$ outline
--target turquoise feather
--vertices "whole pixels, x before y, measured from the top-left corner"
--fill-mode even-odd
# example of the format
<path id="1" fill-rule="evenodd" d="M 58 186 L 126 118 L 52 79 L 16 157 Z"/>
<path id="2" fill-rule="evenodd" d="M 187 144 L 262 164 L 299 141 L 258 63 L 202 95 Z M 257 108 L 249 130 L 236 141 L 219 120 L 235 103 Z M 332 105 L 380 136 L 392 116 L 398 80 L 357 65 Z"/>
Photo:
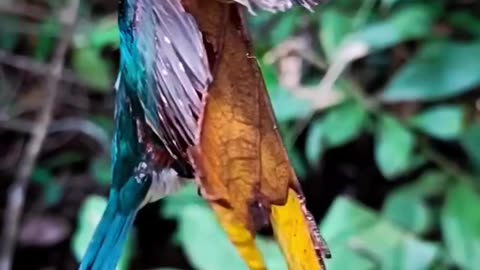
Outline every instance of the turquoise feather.
<path id="1" fill-rule="evenodd" d="M 202 44 L 203 40 L 191 16 L 184 11 L 179 0 L 121 0 L 120 5 L 119 16 L 120 38 L 120 70 L 115 89 L 115 130 L 112 146 L 112 182 L 107 207 L 79 267 L 80 270 L 114 270 L 121 254 L 137 213 L 143 205 L 163 197 L 178 190 L 185 182 L 185 177 L 191 178 L 193 174 L 191 166 L 186 157 L 186 148 L 192 145 L 197 129 L 197 122 L 202 104 L 202 96 L 211 78 Z"/>

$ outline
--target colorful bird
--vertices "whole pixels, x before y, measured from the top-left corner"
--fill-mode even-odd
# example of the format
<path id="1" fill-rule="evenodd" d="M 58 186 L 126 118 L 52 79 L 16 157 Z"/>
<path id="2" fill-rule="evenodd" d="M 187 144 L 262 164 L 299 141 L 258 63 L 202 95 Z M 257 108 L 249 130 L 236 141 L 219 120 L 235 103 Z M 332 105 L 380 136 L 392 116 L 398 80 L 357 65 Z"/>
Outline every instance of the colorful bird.
<path id="1" fill-rule="evenodd" d="M 209 122 L 209 115 L 204 113 L 210 89 L 215 82 L 215 62 L 220 52 L 211 46 L 202 33 L 204 23 L 193 7 L 217 0 L 120 0 L 118 20 L 120 32 L 120 69 L 115 88 L 115 133 L 112 145 L 112 182 L 107 207 L 79 267 L 80 270 L 111 270 L 115 269 L 125 241 L 137 213 L 144 205 L 164 197 L 176 191 L 186 183 L 195 179 L 199 187 L 199 193 L 209 201 L 217 201 L 218 197 L 203 179 L 211 171 L 201 167 L 202 160 L 196 155 L 201 155 L 206 151 L 198 151 L 201 146 L 201 138 L 208 137 L 208 133 L 202 132 L 202 128 L 206 125 L 202 120 Z M 252 13 L 259 8 L 273 12 L 286 10 L 296 3 L 310 9 L 318 0 L 234 0 L 248 8 Z M 249 209 L 259 213 L 259 218 L 276 203 L 267 200 L 261 201 L 253 201 Z M 300 200 L 302 198 L 295 179 L 292 183 Z M 295 209 L 300 213 L 307 213 L 303 203 Z M 318 245 L 312 237 L 314 249 L 319 249 Z M 316 227 L 312 224 L 314 233 L 316 238 Z M 228 3 L 221 3 L 225 6 L 233 6 Z M 278 209 L 276 216 L 282 217 Z M 287 191 L 288 186 L 279 189 Z M 227 208 L 230 202 L 224 201 Z M 306 214 L 306 219 L 311 217 Z"/>

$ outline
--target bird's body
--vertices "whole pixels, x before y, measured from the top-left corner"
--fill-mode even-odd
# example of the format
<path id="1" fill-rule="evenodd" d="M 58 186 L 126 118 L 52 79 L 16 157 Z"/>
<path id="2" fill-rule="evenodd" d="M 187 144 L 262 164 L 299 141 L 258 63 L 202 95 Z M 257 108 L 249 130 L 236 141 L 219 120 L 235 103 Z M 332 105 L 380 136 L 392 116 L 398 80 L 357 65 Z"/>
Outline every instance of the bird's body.
<path id="1" fill-rule="evenodd" d="M 81 263 L 79 270 L 111 270 L 115 269 L 125 241 L 137 213 L 144 205 L 162 198 L 174 192 L 196 175 L 190 154 L 189 149 L 196 146 L 200 131 L 202 113 L 208 89 L 213 79 L 211 73 L 213 69 L 208 62 L 213 52 L 207 52 L 205 41 L 194 17 L 185 11 L 183 2 L 216 1 L 218 0 L 144 0 L 120 0 L 118 21 L 120 32 L 120 69 L 115 89 L 115 133 L 112 145 L 112 183 L 106 210 Z M 258 8 L 274 11 L 282 11 L 295 4 L 301 4 L 308 8 L 317 2 L 313 0 L 234 0 L 252 10 Z"/>
<path id="2" fill-rule="evenodd" d="M 146 204 L 157 200 L 176 191 L 193 176 L 192 168 L 186 157 L 186 150 L 193 142 L 200 110 L 202 94 L 211 79 L 209 71 L 202 59 L 207 55 L 194 46 L 202 42 L 200 32 L 188 27 L 193 24 L 193 18 L 184 12 L 177 0 L 121 0 L 119 9 L 119 24 L 121 40 L 121 53 L 120 70 L 115 89 L 115 133 L 112 146 L 112 183 L 107 208 L 80 266 L 80 270 L 109 270 L 115 268 L 128 232 L 139 209 Z"/>

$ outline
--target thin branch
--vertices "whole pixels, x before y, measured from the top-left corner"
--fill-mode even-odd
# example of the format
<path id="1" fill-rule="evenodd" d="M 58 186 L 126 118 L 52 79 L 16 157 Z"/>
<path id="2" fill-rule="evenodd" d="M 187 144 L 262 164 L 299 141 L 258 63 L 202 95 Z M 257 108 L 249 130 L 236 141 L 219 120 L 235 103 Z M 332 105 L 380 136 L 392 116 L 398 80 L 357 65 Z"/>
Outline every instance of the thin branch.
<path id="1" fill-rule="evenodd" d="M 56 133 L 80 133 L 89 137 L 93 139 L 98 145 L 102 147 L 105 152 L 108 152 L 109 141 L 109 137 L 106 131 L 99 126 L 93 122 L 86 119 L 79 118 L 75 117 L 70 117 L 51 122 L 47 131 L 47 134 Z M 32 127 L 36 124 L 32 121 L 15 119 L 13 120 L 8 120 L 4 121 L 0 120 L 0 129 L 9 130 L 24 133 L 28 133 L 33 134 L 33 130 Z"/>
<path id="2" fill-rule="evenodd" d="M 16 16 L 29 18 L 31 19 L 38 20 L 42 20 L 47 17 L 51 15 L 45 8 L 36 5 L 21 3 L 10 4 L 8 3 L 0 3 L 0 13 L 3 13 Z"/>
<path id="3" fill-rule="evenodd" d="M 47 77 L 51 75 L 51 68 L 49 64 L 44 63 L 32 60 L 29 58 L 24 56 L 12 54 L 6 51 L 0 50 L 0 64 L 12 67 L 17 69 L 26 71 L 32 74 L 39 76 L 45 76 Z M 60 80 L 64 82 L 69 83 L 76 85 L 89 87 L 88 83 L 81 80 L 73 71 L 68 69 L 64 69 L 61 76 Z"/>
<path id="4" fill-rule="evenodd" d="M 60 78 L 62 74 L 66 52 L 69 46 L 73 30 L 76 22 L 79 3 L 79 0 L 70 0 L 69 5 L 64 9 L 60 15 L 65 27 L 58 44 L 51 65 L 51 73 L 47 80 L 46 85 L 48 92 L 44 102 L 44 106 L 40 112 L 37 123 L 33 128 L 34 132 L 26 147 L 23 159 L 19 165 L 18 171 L 15 180 L 8 190 L 7 205 L 5 211 L 4 222 L 5 222 L 2 233 L 2 238 L 0 258 L 0 270 L 10 270 L 12 265 L 12 261 L 16 240 L 19 220 L 24 206 L 25 194 L 31 174 L 35 164 L 52 118 L 52 113 L 58 91 Z"/>

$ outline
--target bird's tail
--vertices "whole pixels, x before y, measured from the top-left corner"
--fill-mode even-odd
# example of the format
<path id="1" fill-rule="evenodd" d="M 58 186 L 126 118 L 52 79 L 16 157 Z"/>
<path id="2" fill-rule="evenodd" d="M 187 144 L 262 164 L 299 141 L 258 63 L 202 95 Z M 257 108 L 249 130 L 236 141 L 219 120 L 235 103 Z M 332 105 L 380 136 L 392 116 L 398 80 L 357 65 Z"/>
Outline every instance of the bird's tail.
<path id="1" fill-rule="evenodd" d="M 110 198 L 104 213 L 91 241 L 88 247 L 79 267 L 79 270 L 114 270 L 117 264 L 125 243 L 136 214 L 136 210 L 129 213 L 122 213 L 118 206 L 118 200 Z"/>
<path id="2" fill-rule="evenodd" d="M 304 197 L 292 188 L 289 188 L 287 202 L 283 205 L 272 205 L 272 210 L 270 215 L 270 219 L 275 236 L 286 258 L 289 268 L 293 270 L 302 269 L 318 269 L 325 270 L 323 258 L 330 258 L 330 253 L 326 244 L 321 237 L 316 226 L 315 221 L 306 208 Z"/>

